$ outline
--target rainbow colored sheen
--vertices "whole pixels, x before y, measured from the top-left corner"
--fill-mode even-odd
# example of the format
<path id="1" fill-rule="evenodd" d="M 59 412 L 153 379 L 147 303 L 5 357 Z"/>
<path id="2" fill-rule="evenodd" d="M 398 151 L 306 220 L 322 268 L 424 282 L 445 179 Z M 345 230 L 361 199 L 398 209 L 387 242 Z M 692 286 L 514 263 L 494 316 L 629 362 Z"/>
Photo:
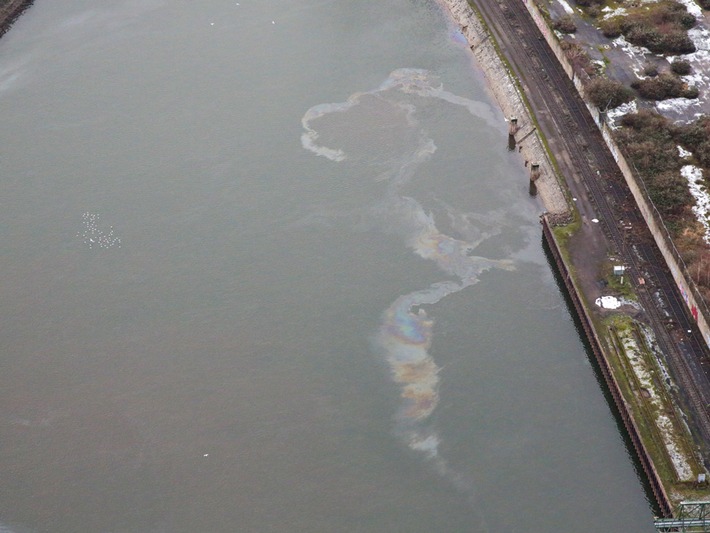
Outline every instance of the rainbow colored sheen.
<path id="1" fill-rule="evenodd" d="M 418 107 L 425 98 L 433 105 L 455 105 L 497 129 L 500 121 L 488 104 L 458 96 L 445 90 L 437 78 L 423 69 L 397 69 L 374 91 L 352 94 L 345 102 L 315 105 L 302 118 L 303 132 L 300 140 L 305 149 L 336 164 L 360 165 L 364 176 L 383 185 L 382 197 L 362 211 L 371 226 L 390 234 L 399 234 L 405 243 L 420 258 L 432 261 L 451 279 L 435 282 L 425 288 L 400 296 L 384 311 L 376 339 L 375 349 L 388 365 L 393 380 L 398 386 L 401 400 L 396 418 L 395 432 L 409 448 L 436 460 L 439 468 L 446 463 L 437 455 L 441 438 L 428 422 L 439 401 L 440 368 L 428 352 L 433 340 L 434 322 L 423 308 L 437 303 L 443 298 L 478 282 L 480 273 L 491 268 L 511 268 L 511 263 L 474 256 L 471 252 L 489 236 L 472 222 L 481 218 L 445 206 L 453 229 L 467 240 L 443 234 L 438 230 L 433 216 L 416 199 L 404 194 L 403 187 L 412 181 L 436 153 L 436 143 L 419 123 Z M 452 39 L 463 42 L 463 34 L 457 29 L 452 32 Z"/>

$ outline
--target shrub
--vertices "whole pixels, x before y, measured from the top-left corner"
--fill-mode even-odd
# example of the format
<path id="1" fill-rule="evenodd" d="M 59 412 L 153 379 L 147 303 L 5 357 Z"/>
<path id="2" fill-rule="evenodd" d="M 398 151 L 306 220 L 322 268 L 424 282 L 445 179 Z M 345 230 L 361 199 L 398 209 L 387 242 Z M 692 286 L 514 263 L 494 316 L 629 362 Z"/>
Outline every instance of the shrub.
<path id="1" fill-rule="evenodd" d="M 565 15 L 552 22 L 553 29 L 565 34 L 571 34 L 576 32 L 577 28 L 575 23 L 573 19 L 570 15 Z"/>
<path id="2" fill-rule="evenodd" d="M 605 0 L 575 0 L 576 4 L 581 7 L 585 7 L 598 6 L 603 4 Z"/>
<path id="3" fill-rule="evenodd" d="M 695 87 L 689 87 L 679 78 L 669 73 L 664 73 L 654 78 L 648 78 L 641 80 L 637 80 L 631 85 L 638 93 L 644 99 L 660 101 L 665 99 L 678 97 L 697 98 L 698 92 Z"/>
<path id="4" fill-rule="evenodd" d="M 654 204 L 659 210 L 664 217 L 676 217 L 682 214 L 686 207 L 694 204 L 694 200 L 689 191 L 687 182 L 683 176 L 677 171 L 668 171 L 655 176 L 647 182 L 649 194 Z"/>
<path id="5" fill-rule="evenodd" d="M 639 46 L 643 46 L 655 53 L 660 53 L 660 49 L 662 41 L 662 37 L 658 30 L 646 21 L 632 21 L 622 24 L 622 30 L 626 39 L 633 44 Z"/>
<path id="6" fill-rule="evenodd" d="M 651 176 L 672 170 L 677 171 L 681 165 L 680 159 L 677 148 L 678 140 L 676 139 L 677 129 L 668 119 L 656 113 L 646 110 L 642 110 L 636 113 L 629 113 L 622 117 L 621 123 L 623 127 L 616 135 L 618 143 L 624 147 L 629 156 L 643 176 Z"/>
<path id="7" fill-rule="evenodd" d="M 690 29 L 694 27 L 697 23 L 697 19 L 693 15 L 689 13 L 683 13 L 680 18 L 680 25 L 686 29 Z"/>
<path id="8" fill-rule="evenodd" d="M 676 137 L 679 143 L 692 152 L 697 152 L 702 144 L 707 142 L 710 137 L 710 116 L 702 116 L 694 122 L 686 125 L 682 125 L 677 127 Z"/>
<path id="9" fill-rule="evenodd" d="M 624 154 L 637 170 L 646 185 L 650 198 L 658 209 L 682 256 L 691 269 L 704 256 L 703 263 L 710 258 L 710 251 L 704 240 L 705 232 L 689 208 L 695 203 L 689 191 L 686 179 L 679 172 L 683 163 L 677 149 L 679 144 L 692 152 L 697 164 L 710 169 L 710 116 L 704 116 L 692 123 L 684 125 L 676 125 L 670 120 L 656 113 L 646 110 L 636 113 L 626 115 L 620 120 L 622 127 L 615 131 L 614 135 Z M 710 276 L 706 274 L 701 292 L 706 301 L 710 303 Z"/>
<path id="10" fill-rule="evenodd" d="M 661 143 L 648 138 L 647 140 L 638 140 L 628 145 L 627 150 L 639 171 L 646 177 L 651 177 L 667 171 L 676 171 L 679 169 L 678 160 L 678 151 L 676 146 L 671 143 Z"/>
<path id="11" fill-rule="evenodd" d="M 710 140 L 706 140 L 698 144 L 695 148 L 693 152 L 698 161 L 700 165 L 706 168 L 710 168 Z"/>
<path id="12" fill-rule="evenodd" d="M 645 75 L 649 77 L 654 77 L 658 75 L 659 74 L 657 65 L 650 63 L 644 66 L 644 75 Z"/>
<path id="13" fill-rule="evenodd" d="M 668 170 L 679 169 L 682 163 L 676 146 L 680 145 L 691 152 L 700 166 L 706 168 L 710 168 L 710 116 L 702 116 L 692 123 L 683 125 L 675 125 L 668 119 L 656 113 L 646 110 L 641 110 L 636 113 L 630 113 L 623 116 L 620 121 L 622 128 L 616 132 L 617 142 L 628 150 L 629 155 L 633 153 L 635 164 L 644 166 L 652 173 L 659 173 Z M 667 164 L 658 164 L 668 159 Z M 655 155 L 650 152 L 658 153 L 662 155 Z"/>
<path id="14" fill-rule="evenodd" d="M 689 62 L 685 60 L 675 60 L 670 64 L 671 71 L 675 74 L 680 76 L 687 75 L 691 73 L 691 66 Z"/>
<path id="15" fill-rule="evenodd" d="M 585 87 L 585 91 L 592 103 L 599 109 L 604 111 L 608 109 L 612 109 L 633 100 L 633 94 L 631 90 L 626 87 L 620 82 L 606 78 L 595 78 Z"/>
<path id="16" fill-rule="evenodd" d="M 605 3 L 604 0 L 575 0 L 576 4 L 580 7 L 585 11 L 587 15 L 593 18 L 597 18 L 601 13 L 601 6 Z"/>
<path id="17" fill-rule="evenodd" d="M 695 52 L 696 48 L 692 41 L 685 31 L 679 30 L 675 30 L 669 32 L 663 36 L 657 52 L 653 51 L 657 53 L 676 55 L 687 54 Z"/>
<path id="18" fill-rule="evenodd" d="M 643 132 L 643 130 L 658 131 L 664 131 L 668 129 L 668 121 L 662 115 L 646 110 L 641 110 L 636 113 L 628 114 L 623 116 L 621 122 L 624 127 L 633 129 L 639 132 Z"/>
<path id="19" fill-rule="evenodd" d="M 599 24 L 600 29 L 605 37 L 613 39 L 619 37 L 622 33 L 622 26 L 620 17 L 615 17 L 603 20 Z"/>
<path id="20" fill-rule="evenodd" d="M 601 10 L 600 6 L 595 4 L 590 6 L 585 10 L 587 15 L 592 18 L 596 19 L 597 18 L 601 15 Z"/>
<path id="21" fill-rule="evenodd" d="M 685 98 L 692 99 L 697 99 L 699 96 L 699 89 L 695 86 L 689 86 L 682 92 L 681 96 Z"/>
<path id="22" fill-rule="evenodd" d="M 625 16 L 613 18 L 600 23 L 600 28 L 606 37 L 614 38 L 622 33 L 626 39 L 633 44 L 646 47 L 653 53 L 675 55 L 690 53 L 695 51 L 695 46 L 687 34 L 687 30 L 696 24 L 695 17 L 686 11 L 685 6 L 670 0 L 663 0 L 657 3 L 631 9 Z"/>
<path id="23" fill-rule="evenodd" d="M 566 57 L 570 62 L 575 72 L 584 72 L 589 76 L 595 75 L 595 67 L 588 54 L 579 44 L 564 40 L 560 42 L 560 46 L 564 52 Z"/>

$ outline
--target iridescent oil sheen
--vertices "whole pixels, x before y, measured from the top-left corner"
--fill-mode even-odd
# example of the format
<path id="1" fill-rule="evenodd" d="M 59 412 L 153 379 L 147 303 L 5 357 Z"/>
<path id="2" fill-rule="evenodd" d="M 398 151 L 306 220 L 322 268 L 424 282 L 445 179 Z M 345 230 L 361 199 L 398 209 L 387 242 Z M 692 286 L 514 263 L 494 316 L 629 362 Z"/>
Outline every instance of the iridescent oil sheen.
<path id="1" fill-rule="evenodd" d="M 429 98 L 462 107 L 478 118 L 491 120 L 488 108 L 477 102 L 460 97 L 445 90 L 435 77 L 426 71 L 414 69 L 395 70 L 374 92 L 353 94 L 345 103 L 317 105 L 311 108 L 301 121 L 305 130 L 301 140 L 304 148 L 338 163 L 349 160 L 362 160 L 366 154 L 349 151 L 347 146 L 329 144 L 329 135 L 335 139 L 340 138 L 330 122 L 326 124 L 326 132 L 318 131 L 319 121 L 331 115 L 340 116 L 349 127 L 358 120 L 358 114 L 373 115 L 379 113 L 381 121 L 395 123 L 395 128 L 371 128 L 375 135 L 384 135 L 371 142 L 375 145 L 385 144 L 398 146 L 400 152 L 389 160 L 377 161 L 381 171 L 373 178 L 388 184 L 380 204 L 371 210 L 383 229 L 397 227 L 405 245 L 422 258 L 434 262 L 442 273 L 457 279 L 439 281 L 417 291 L 400 296 L 383 312 L 381 327 L 374 337 L 374 348 L 388 365 L 394 382 L 399 386 L 401 402 L 395 420 L 394 431 L 408 447 L 444 464 L 438 450 L 441 437 L 428 421 L 439 403 L 439 367 L 428 351 L 433 341 L 434 320 L 428 316 L 425 306 L 432 306 L 448 295 L 462 290 L 478 282 L 480 273 L 492 268 L 512 269 L 512 261 L 490 259 L 473 255 L 476 248 L 487 236 L 484 232 L 470 232 L 480 238 L 469 242 L 440 233 L 432 216 L 416 199 L 403 195 L 402 190 L 416 175 L 420 168 L 436 151 L 436 144 L 417 119 L 418 103 Z"/>

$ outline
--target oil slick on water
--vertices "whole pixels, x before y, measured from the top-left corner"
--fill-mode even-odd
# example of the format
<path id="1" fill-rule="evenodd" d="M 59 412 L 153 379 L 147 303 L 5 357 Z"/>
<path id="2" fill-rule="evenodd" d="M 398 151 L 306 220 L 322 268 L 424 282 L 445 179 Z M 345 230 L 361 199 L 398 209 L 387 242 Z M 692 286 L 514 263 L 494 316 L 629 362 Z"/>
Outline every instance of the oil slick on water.
<path id="1" fill-rule="evenodd" d="M 437 227 L 433 214 L 427 212 L 418 200 L 404 195 L 403 188 L 413 180 L 425 162 L 434 156 L 437 148 L 418 118 L 419 106 L 426 106 L 432 99 L 462 107 L 472 115 L 497 128 L 498 123 L 487 104 L 457 96 L 445 90 L 434 76 L 425 70 L 397 69 L 374 91 L 353 94 L 344 102 L 317 105 L 308 110 L 302 120 L 303 129 L 302 144 L 305 149 L 337 163 L 352 162 L 367 165 L 370 179 L 386 183 L 385 192 L 375 205 L 368 207 L 368 217 L 379 231 L 398 234 L 405 245 L 420 257 L 434 262 L 447 278 L 420 289 L 400 296 L 383 312 L 379 329 L 373 336 L 373 349 L 388 365 L 393 380 L 399 387 L 400 404 L 395 417 L 394 433 L 411 449 L 434 463 L 439 471 L 456 482 L 460 482 L 439 453 L 442 438 L 432 422 L 432 416 L 439 401 L 439 367 L 429 352 L 432 341 L 434 322 L 425 309 L 449 295 L 477 283 L 482 272 L 493 268 L 512 269 L 512 261 L 490 259 L 474 255 L 477 246 L 496 232 L 483 231 L 476 222 L 480 217 L 447 209 L 450 217 L 458 221 L 456 229 L 466 240 L 444 234 Z"/>

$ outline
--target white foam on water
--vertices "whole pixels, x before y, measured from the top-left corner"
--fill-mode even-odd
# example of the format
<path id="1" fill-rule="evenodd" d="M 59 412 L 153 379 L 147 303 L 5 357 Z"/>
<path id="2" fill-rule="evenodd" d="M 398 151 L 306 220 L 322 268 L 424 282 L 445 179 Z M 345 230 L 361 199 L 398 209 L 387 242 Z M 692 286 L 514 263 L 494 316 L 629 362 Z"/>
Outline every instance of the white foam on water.
<path id="1" fill-rule="evenodd" d="M 98 213 L 84 212 L 82 216 L 83 231 L 77 232 L 77 237 L 81 238 L 84 244 L 90 249 L 97 248 L 106 248 L 121 247 L 121 239 L 115 235 L 114 227 L 110 226 L 106 230 L 104 225 L 100 223 L 100 216 Z"/>

